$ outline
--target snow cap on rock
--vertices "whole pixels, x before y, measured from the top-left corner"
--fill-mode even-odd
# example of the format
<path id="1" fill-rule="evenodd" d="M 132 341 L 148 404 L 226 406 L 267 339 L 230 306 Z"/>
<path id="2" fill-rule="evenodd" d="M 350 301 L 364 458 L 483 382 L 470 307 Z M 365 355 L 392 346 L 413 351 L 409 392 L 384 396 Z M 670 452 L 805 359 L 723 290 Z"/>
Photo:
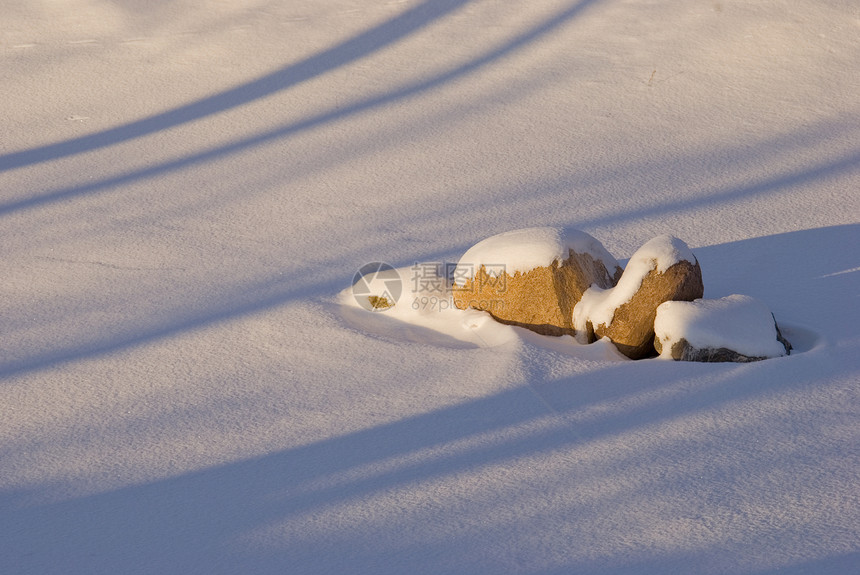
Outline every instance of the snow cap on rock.
<path id="1" fill-rule="evenodd" d="M 461 286 L 469 279 L 474 279 L 474 274 L 483 266 L 501 267 L 511 276 L 518 272 L 522 273 L 568 259 L 570 250 L 578 253 L 589 254 L 595 260 L 600 260 L 609 271 L 619 267 L 618 262 L 603 246 L 597 239 L 586 233 L 575 229 L 550 227 L 537 227 L 509 231 L 484 239 L 465 252 L 458 263 L 458 269 L 464 273 L 459 273 L 455 279 L 456 285 Z"/>
<path id="2" fill-rule="evenodd" d="M 630 301 L 639 288 L 644 277 L 653 270 L 661 274 L 672 266 L 684 260 L 696 265 L 697 260 L 685 242 L 671 235 L 660 235 L 647 242 L 632 255 L 617 285 L 608 291 L 595 288 L 588 290 L 574 310 L 574 325 L 578 331 L 586 331 L 586 322 L 590 322 L 594 325 L 603 324 L 610 327 L 616 309 Z"/>
<path id="3" fill-rule="evenodd" d="M 655 345 L 660 348 L 661 357 L 680 359 L 684 349 L 688 350 L 684 359 L 713 356 L 722 349 L 722 356 L 727 356 L 728 352 L 745 359 L 732 361 L 745 361 L 783 356 L 788 353 L 784 340 L 780 341 L 780 335 L 773 316 L 765 304 L 749 296 L 736 294 L 718 299 L 698 299 L 692 302 L 676 301 L 665 302 L 658 307 L 655 322 Z"/>

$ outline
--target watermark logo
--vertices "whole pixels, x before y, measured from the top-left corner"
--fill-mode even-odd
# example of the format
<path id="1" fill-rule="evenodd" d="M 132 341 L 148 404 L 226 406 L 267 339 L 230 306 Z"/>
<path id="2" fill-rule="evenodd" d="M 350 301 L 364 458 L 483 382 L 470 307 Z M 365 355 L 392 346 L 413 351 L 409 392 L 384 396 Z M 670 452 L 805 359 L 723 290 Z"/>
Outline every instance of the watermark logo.
<path id="1" fill-rule="evenodd" d="M 394 306 L 400 298 L 402 291 L 402 281 L 399 274 L 395 268 L 383 262 L 374 262 L 363 265 L 356 273 L 353 279 L 352 294 L 358 304 L 368 311 L 384 311 Z"/>
<path id="2" fill-rule="evenodd" d="M 407 289 L 411 287 L 412 309 L 421 312 L 471 308 L 493 312 L 503 310 L 506 302 L 500 297 L 507 289 L 506 264 L 481 264 L 477 266 L 471 264 L 444 262 L 417 262 L 410 268 L 411 276 Z M 403 280 L 399 271 L 384 262 L 372 262 L 361 267 L 353 278 L 352 294 L 358 304 L 366 310 L 375 312 L 388 310 L 398 303 L 404 290 Z"/>

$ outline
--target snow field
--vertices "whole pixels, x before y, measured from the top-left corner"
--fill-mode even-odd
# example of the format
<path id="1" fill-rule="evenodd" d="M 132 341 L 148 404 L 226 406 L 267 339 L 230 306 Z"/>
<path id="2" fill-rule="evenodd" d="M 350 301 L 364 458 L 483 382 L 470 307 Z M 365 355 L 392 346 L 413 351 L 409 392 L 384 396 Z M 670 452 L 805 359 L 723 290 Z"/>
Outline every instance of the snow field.
<path id="1" fill-rule="evenodd" d="M 0 10 L 0 462 L 0 572 L 17 574 L 358 573 L 706 574 L 851 573 L 858 561 L 860 321 L 860 193 L 859 16 L 855 2 L 554 0 L 514 3 L 493 0 L 146 2 L 130 0 L 10 0 Z M 702 266 L 707 299 L 746 293 L 772 310 L 795 349 L 790 356 L 740 366 L 623 360 L 610 346 L 544 338 L 451 309 L 432 290 L 387 311 L 369 312 L 346 291 L 367 263 L 389 262 L 409 297 L 414 263 L 457 263 L 470 247 L 501 232 L 535 227 L 584 230 L 624 263 L 649 239 L 668 233 L 685 240 Z"/>

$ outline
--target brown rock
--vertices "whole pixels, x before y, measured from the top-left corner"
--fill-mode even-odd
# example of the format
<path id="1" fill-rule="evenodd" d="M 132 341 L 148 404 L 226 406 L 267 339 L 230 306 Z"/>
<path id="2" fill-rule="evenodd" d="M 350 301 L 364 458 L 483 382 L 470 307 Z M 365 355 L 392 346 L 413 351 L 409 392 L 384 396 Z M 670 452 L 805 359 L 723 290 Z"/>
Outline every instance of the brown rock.
<path id="1" fill-rule="evenodd" d="M 649 242 L 632 257 L 616 288 L 604 291 L 596 290 L 590 291 L 575 310 L 575 324 L 582 332 L 579 336 L 581 340 L 591 342 L 607 336 L 623 354 L 632 359 L 639 359 L 655 355 L 654 342 L 654 323 L 657 308 L 661 303 L 672 300 L 689 301 L 702 297 L 704 292 L 701 269 L 696 259 L 682 241 L 670 236 L 661 236 Z"/>
<path id="2" fill-rule="evenodd" d="M 790 354 L 792 346 L 783 336 L 774 316 L 764 304 L 749 296 L 735 294 L 723 298 L 711 300 L 701 299 L 691 302 L 666 302 L 658 307 L 655 323 L 654 347 L 661 356 L 681 361 L 714 362 L 752 362 Z"/>
<path id="3" fill-rule="evenodd" d="M 697 348 L 692 346 L 686 339 L 682 338 L 672 343 L 670 350 L 670 354 L 673 359 L 679 361 L 702 362 L 724 362 L 747 363 L 768 359 L 768 356 L 748 356 L 724 347 L 716 348 Z M 661 345 L 659 339 L 655 339 L 655 347 L 658 353 L 662 354 L 663 350 Z"/>
<path id="4" fill-rule="evenodd" d="M 602 288 L 609 288 L 616 284 L 623 270 L 607 253 L 606 259 L 612 259 L 608 264 L 612 273 L 602 259 L 596 259 L 591 253 L 580 253 L 569 247 L 567 258 L 560 262 L 556 260 L 524 272 L 516 271 L 511 274 L 501 270 L 492 274 L 481 264 L 472 277 L 460 285 L 455 284 L 452 291 L 455 305 L 461 309 L 472 308 L 486 311 L 501 323 L 523 327 L 544 335 L 574 335 L 574 328 L 572 318 L 573 307 L 592 284 Z"/>
<path id="5" fill-rule="evenodd" d="M 610 325 L 599 324 L 593 328 L 596 338 L 608 337 L 623 354 L 633 359 L 639 359 L 656 354 L 653 346 L 654 336 L 654 322 L 657 306 L 666 301 L 691 301 L 703 296 L 704 290 L 701 269 L 698 263 L 682 261 L 670 266 L 663 274 L 652 269 L 643 279 L 640 288 L 631 300 L 617 308 Z"/>

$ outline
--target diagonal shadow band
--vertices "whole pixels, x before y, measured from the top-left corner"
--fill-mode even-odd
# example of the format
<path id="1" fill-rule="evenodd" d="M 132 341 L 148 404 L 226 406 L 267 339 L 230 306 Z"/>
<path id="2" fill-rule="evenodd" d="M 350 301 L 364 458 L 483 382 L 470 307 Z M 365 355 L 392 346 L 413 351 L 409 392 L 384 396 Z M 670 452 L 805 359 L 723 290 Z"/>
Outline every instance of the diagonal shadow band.
<path id="1" fill-rule="evenodd" d="M 656 475 L 640 467 L 650 459 L 628 447 L 630 438 L 649 436 L 641 445 L 653 459 L 677 462 L 676 447 L 694 439 L 713 441 L 713 424 L 698 430 L 701 435 L 653 435 L 657 426 L 677 426 L 681 420 L 728 406 L 818 387 L 820 361 L 810 361 L 799 371 L 782 365 L 783 378 L 772 378 L 758 385 L 749 385 L 750 376 L 714 365 L 724 375 L 687 385 L 701 373 L 700 366 L 666 369 L 668 363 L 637 364 L 619 363 L 591 373 L 538 382 L 542 394 L 551 398 L 559 414 L 549 418 L 525 388 L 520 386 L 373 426 L 252 457 L 90 495 L 39 504 L 23 504 L 31 494 L 24 490 L 0 494 L 0 504 L 11 524 L 26 527 L 9 532 L 6 543 L 10 551 L 0 558 L 0 566 L 37 565 L 66 554 L 64 565 L 86 558 L 88 566 L 103 572 L 119 572 L 182 541 L 180 556 L 204 571 L 218 572 L 217 561 L 237 561 L 233 553 L 221 553 L 237 540 L 276 525 L 310 526 L 306 518 L 384 497 L 387 504 L 404 489 L 423 488 L 443 479 L 450 486 L 465 477 L 503 465 L 519 466 L 528 458 L 553 457 L 566 482 L 573 476 L 581 485 L 632 474 L 644 480 L 628 496 L 664 491 L 667 478 L 674 488 L 694 493 L 703 485 L 720 485 L 727 467 L 741 478 L 781 464 L 781 458 L 791 453 L 792 443 L 750 468 L 744 468 L 755 452 L 736 449 L 737 461 L 696 470 L 674 464 Z M 241 556 L 242 567 L 252 560 L 256 572 L 283 573 L 283 565 L 320 565 L 319 558 L 303 548 L 311 537 L 281 538 L 277 549 L 257 557 Z M 587 498 L 564 501 L 570 510 L 611 509 L 618 504 L 618 490 L 591 489 Z M 632 401 L 641 387 L 634 374 L 644 368 L 672 375 L 655 385 L 663 392 L 651 399 Z M 326 540 L 353 537 L 350 547 L 369 540 L 367 532 L 350 529 L 348 522 L 326 525 Z M 593 407 L 620 403 L 622 409 L 602 411 L 598 417 L 568 419 Z M 35 532 L 48 541 L 63 541 L 65 545 L 50 545 L 43 554 L 32 553 Z M 580 456 L 599 448 L 599 460 L 612 464 L 591 467 Z M 434 506 L 445 502 L 464 503 L 456 488 L 443 499 L 435 492 Z M 499 476 L 484 475 L 483 487 L 496 487 Z M 776 415 L 772 407 L 758 410 L 758 418 Z M 625 449 L 607 448 L 607 442 L 625 443 Z M 94 553 L 103 542 L 111 542 L 107 552 Z M 826 456 L 834 456 L 839 447 L 833 443 Z M 724 428 L 716 433 L 734 439 Z M 398 521 L 384 529 L 397 529 Z"/>
<path id="2" fill-rule="evenodd" d="M 359 100 L 348 106 L 322 112 L 314 116 L 280 126 L 253 136 L 207 149 L 184 157 L 120 174 L 82 186 L 51 191 L 35 197 L 0 204 L 0 216 L 20 210 L 36 207 L 62 199 L 88 194 L 225 157 L 249 148 L 290 136 L 428 91 L 476 71 L 529 44 L 567 22 L 597 0 L 581 0 L 532 28 L 512 38 L 503 44 L 466 63 L 427 79 L 400 87 L 389 92 Z M 170 127 L 239 105 L 235 103 L 216 107 L 226 93 L 237 92 L 230 98 L 238 98 L 241 89 L 237 88 L 191 105 L 122 127 L 38 149 L 0 157 L 0 171 L 33 163 L 56 159 L 92 150 L 150 134 L 160 129 Z M 243 103 L 277 91 L 272 89 L 253 97 L 243 98 Z M 28 153 L 34 156 L 28 161 L 22 160 Z M 211 112 L 203 113 L 206 108 L 212 108 Z"/>
<path id="3" fill-rule="evenodd" d="M 252 81 L 176 108 L 123 125 L 85 136 L 0 156 L 0 172 L 79 154 L 131 140 L 229 110 L 289 88 L 358 60 L 400 40 L 467 4 L 470 0 L 426 0 L 420 4 L 381 24 L 310 57 Z"/>

